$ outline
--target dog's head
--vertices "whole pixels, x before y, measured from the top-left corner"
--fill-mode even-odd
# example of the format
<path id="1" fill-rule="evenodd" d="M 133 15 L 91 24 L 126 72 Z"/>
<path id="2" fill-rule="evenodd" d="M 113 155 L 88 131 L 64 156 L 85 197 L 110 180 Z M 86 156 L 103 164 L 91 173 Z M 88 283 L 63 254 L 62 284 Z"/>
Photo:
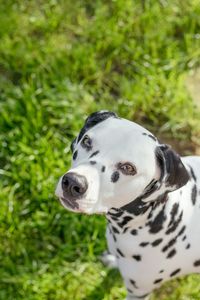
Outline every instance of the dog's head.
<path id="1" fill-rule="evenodd" d="M 140 198 L 145 202 L 155 200 L 159 195 L 176 190 L 186 184 L 189 179 L 188 173 L 180 158 L 172 149 L 165 145 L 160 144 L 156 138 L 148 131 L 137 124 L 127 120 L 119 118 L 115 113 L 107 111 L 101 111 L 92 114 L 86 119 L 85 123 L 78 136 L 72 143 L 71 148 L 73 153 L 71 169 L 60 178 L 56 189 L 56 193 L 64 207 L 75 212 L 81 212 L 90 214 L 95 213 L 107 213 L 110 208 L 125 208 L 136 199 Z"/>

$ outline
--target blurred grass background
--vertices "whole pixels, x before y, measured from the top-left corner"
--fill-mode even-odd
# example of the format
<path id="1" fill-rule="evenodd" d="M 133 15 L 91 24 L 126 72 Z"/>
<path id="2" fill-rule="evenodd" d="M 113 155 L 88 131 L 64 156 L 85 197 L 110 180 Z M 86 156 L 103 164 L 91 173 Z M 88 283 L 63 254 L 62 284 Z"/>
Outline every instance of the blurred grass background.
<path id="1" fill-rule="evenodd" d="M 97 259 L 106 246 L 104 235 L 106 219 L 101 216 L 87 217 L 66 212 L 55 199 L 54 190 L 59 176 L 65 172 L 70 164 L 70 144 L 72 139 L 78 132 L 87 114 L 100 109 L 110 109 L 122 116 L 143 124 L 156 134 L 169 137 L 187 145 L 186 149 L 181 149 L 184 154 L 192 153 L 194 147 L 187 146 L 200 142 L 200 113 L 185 86 L 187 76 L 199 67 L 200 57 L 200 5 L 198 0 L 133 0 L 94 1 L 90 0 L 46 0 L 0 0 L 0 204 L 0 300 L 41 300 L 45 299 L 60 300 L 106 300 L 123 299 L 126 294 L 122 281 L 117 271 L 105 269 Z M 200 300 L 200 277 L 193 275 L 166 284 L 152 296 L 152 300 Z"/>

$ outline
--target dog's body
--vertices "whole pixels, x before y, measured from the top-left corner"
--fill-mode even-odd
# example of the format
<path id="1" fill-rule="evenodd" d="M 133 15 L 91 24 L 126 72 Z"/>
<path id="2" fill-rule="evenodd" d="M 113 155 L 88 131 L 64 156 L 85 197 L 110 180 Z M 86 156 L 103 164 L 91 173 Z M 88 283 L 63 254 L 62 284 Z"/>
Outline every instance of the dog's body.
<path id="1" fill-rule="evenodd" d="M 154 289 L 158 287 L 165 281 L 184 274 L 200 272 L 200 202 L 199 189 L 197 194 L 196 186 L 200 187 L 200 158 L 192 157 L 187 157 L 182 160 L 190 173 L 192 169 L 191 178 L 187 184 L 181 188 L 173 192 L 169 193 L 167 197 L 156 202 L 143 214 L 136 217 L 133 215 L 125 212 L 116 218 L 115 214 L 120 214 L 113 209 L 106 215 L 109 223 L 107 229 L 107 239 L 110 253 L 117 257 L 117 265 L 118 265 L 128 291 L 130 299 L 138 299 L 138 296 L 146 296 Z"/>
<path id="2" fill-rule="evenodd" d="M 165 281 L 180 275 L 191 273 L 200 273 L 200 157 L 188 157 L 180 158 L 175 152 L 165 145 L 160 144 L 158 140 L 149 132 L 141 126 L 123 119 L 120 119 L 113 113 L 103 111 L 90 116 L 87 120 L 79 135 L 72 144 L 73 156 L 73 168 L 61 178 L 58 184 L 56 192 L 64 206 L 75 212 L 94 213 L 105 213 L 108 221 L 107 238 L 109 251 L 108 260 L 117 265 L 121 273 L 128 291 L 127 299 L 145 299 L 151 292 Z"/>

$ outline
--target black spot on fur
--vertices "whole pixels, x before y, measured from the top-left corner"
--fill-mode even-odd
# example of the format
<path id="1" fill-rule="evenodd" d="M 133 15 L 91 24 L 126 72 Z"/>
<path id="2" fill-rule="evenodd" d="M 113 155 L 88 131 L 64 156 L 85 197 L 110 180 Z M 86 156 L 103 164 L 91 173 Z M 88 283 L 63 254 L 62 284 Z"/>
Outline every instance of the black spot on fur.
<path id="1" fill-rule="evenodd" d="M 176 250 L 174 249 L 173 249 L 168 253 L 167 258 L 171 258 L 176 254 Z"/>
<path id="2" fill-rule="evenodd" d="M 159 232 L 163 227 L 164 221 L 165 223 L 166 218 L 164 210 L 165 207 L 162 208 L 162 209 L 154 219 L 153 221 L 149 221 L 148 225 L 150 226 L 149 232 L 154 234 Z"/>
<path id="3" fill-rule="evenodd" d="M 124 258 L 124 255 L 118 247 L 116 250 L 122 258 L 123 256 Z"/>
<path id="4" fill-rule="evenodd" d="M 168 229 L 166 232 L 166 234 L 169 234 L 175 231 L 179 225 L 182 219 L 183 213 L 183 211 L 182 211 L 179 216 L 177 220 L 173 222 L 173 223 Z"/>
<path id="5" fill-rule="evenodd" d="M 76 150 L 73 155 L 73 160 L 76 160 L 78 153 L 78 151 Z"/>
<path id="6" fill-rule="evenodd" d="M 111 180 L 113 183 L 117 182 L 120 176 L 119 172 L 117 171 L 113 172 L 113 173 L 111 177 Z"/>
<path id="7" fill-rule="evenodd" d="M 152 243 L 153 248 L 154 247 L 159 245 L 163 240 L 161 237 L 160 239 L 158 239 L 153 242 Z"/>
<path id="8" fill-rule="evenodd" d="M 164 280 L 161 278 L 157 279 L 154 281 L 154 285 L 155 284 L 162 282 Z"/>
<path id="9" fill-rule="evenodd" d="M 131 289 L 127 288 L 127 291 L 132 294 L 133 292 Z"/>
<path id="10" fill-rule="evenodd" d="M 186 235 L 184 235 L 184 238 L 183 236 L 182 240 L 183 242 L 186 238 Z"/>
<path id="11" fill-rule="evenodd" d="M 141 255 L 133 255 L 132 257 L 137 261 L 141 261 Z"/>
<path id="12" fill-rule="evenodd" d="M 90 161 L 91 166 L 92 165 L 95 165 L 96 163 L 96 161 Z"/>
<path id="13" fill-rule="evenodd" d="M 188 243 L 186 247 L 186 249 L 189 249 L 190 248 L 190 244 Z"/>
<path id="14" fill-rule="evenodd" d="M 142 134 L 151 138 L 152 140 L 157 141 L 157 140 L 152 134 L 142 133 Z"/>
<path id="15" fill-rule="evenodd" d="M 118 226 L 122 228 L 130 221 L 133 219 L 133 218 L 129 216 L 126 216 L 124 217 L 122 222 L 118 223 Z"/>
<path id="16" fill-rule="evenodd" d="M 117 241 L 116 237 L 113 233 L 113 238 L 115 242 Z"/>
<path id="17" fill-rule="evenodd" d="M 130 283 L 134 286 L 135 289 L 138 289 L 136 282 L 132 279 L 130 279 Z"/>
<path id="18" fill-rule="evenodd" d="M 155 141 L 157 141 L 157 140 L 153 135 L 149 134 L 148 137 L 149 137 Z"/>
<path id="19" fill-rule="evenodd" d="M 124 234 L 128 229 L 128 227 L 125 227 L 123 231 Z"/>
<path id="20" fill-rule="evenodd" d="M 165 252 L 176 243 L 176 237 L 172 239 L 168 242 L 169 243 L 162 248 L 162 252 Z"/>
<path id="21" fill-rule="evenodd" d="M 91 154 L 89 158 L 91 158 L 95 156 L 99 153 L 99 150 L 95 151 L 95 152 Z"/>
<path id="22" fill-rule="evenodd" d="M 177 269 L 170 274 L 170 277 L 172 277 L 179 273 L 181 271 L 180 267 L 179 269 Z"/>
<path id="23" fill-rule="evenodd" d="M 108 214 L 108 215 L 118 217 L 122 216 L 124 212 L 120 210 L 120 212 L 118 209 L 112 208 L 111 210 L 113 211 L 109 211 Z M 113 212 L 114 209 L 115 212 Z"/>
<path id="24" fill-rule="evenodd" d="M 195 180 L 197 180 L 193 170 L 191 166 L 189 166 L 191 175 L 195 182 L 197 181 Z"/>
<path id="25" fill-rule="evenodd" d="M 195 184 L 192 189 L 191 200 L 192 200 L 192 204 L 195 205 L 197 196 L 197 188 L 196 184 Z"/>
<path id="26" fill-rule="evenodd" d="M 111 216 L 111 219 L 115 221 L 119 220 L 118 219 L 117 217 L 113 216 Z"/>
<path id="27" fill-rule="evenodd" d="M 139 197 L 135 199 L 131 202 L 127 204 L 120 208 L 123 210 L 127 211 L 132 214 L 136 216 L 143 214 L 147 211 L 152 204 L 150 203 L 146 203 L 142 201 L 142 197 Z"/>
<path id="28" fill-rule="evenodd" d="M 102 166 L 101 171 L 101 172 L 105 172 L 106 167 L 104 166 Z"/>
<path id="29" fill-rule="evenodd" d="M 176 216 L 178 212 L 179 204 L 178 203 L 174 203 L 172 209 L 170 213 L 171 215 L 171 219 L 169 225 L 170 226 L 174 223 L 175 219 Z"/>
<path id="30" fill-rule="evenodd" d="M 116 227 L 112 226 L 112 231 L 115 233 L 119 234 L 120 233 L 118 229 Z"/>
<path id="31" fill-rule="evenodd" d="M 159 273 L 163 273 L 164 271 L 165 270 L 160 270 Z"/>
<path id="32" fill-rule="evenodd" d="M 158 181 L 156 179 L 152 179 L 154 180 L 151 180 L 149 184 L 145 187 L 144 192 L 142 197 L 145 198 L 146 198 L 152 194 L 152 193 L 158 189 L 159 185 L 158 186 Z"/>
<path id="33" fill-rule="evenodd" d="M 200 266 L 200 259 L 196 261 L 195 261 L 193 265 L 196 267 Z"/>
<path id="34" fill-rule="evenodd" d="M 149 243 L 149 242 L 141 242 L 140 245 L 141 247 L 145 247 L 150 244 Z"/>
<path id="35" fill-rule="evenodd" d="M 132 229 L 134 230 L 131 230 L 131 234 L 133 235 L 137 235 L 138 233 L 136 229 Z"/>
<path id="36" fill-rule="evenodd" d="M 170 240 L 167 244 L 167 245 L 164 246 L 162 250 L 164 252 L 165 252 L 171 247 L 175 244 L 178 237 L 179 236 L 183 234 L 186 228 L 186 226 L 184 225 L 175 237 Z"/>

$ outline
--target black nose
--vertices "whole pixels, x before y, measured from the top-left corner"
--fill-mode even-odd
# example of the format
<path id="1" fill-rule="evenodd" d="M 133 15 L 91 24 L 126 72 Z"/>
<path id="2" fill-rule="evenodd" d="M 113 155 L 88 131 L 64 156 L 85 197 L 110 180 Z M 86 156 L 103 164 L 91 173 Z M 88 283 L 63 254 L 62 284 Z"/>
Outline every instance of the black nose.
<path id="1" fill-rule="evenodd" d="M 68 172 L 70 173 L 65 174 L 62 179 L 62 187 L 64 194 L 64 198 L 65 196 L 68 198 L 78 198 L 80 197 L 87 191 L 88 185 L 87 181 L 85 177 L 72 172 Z"/>

